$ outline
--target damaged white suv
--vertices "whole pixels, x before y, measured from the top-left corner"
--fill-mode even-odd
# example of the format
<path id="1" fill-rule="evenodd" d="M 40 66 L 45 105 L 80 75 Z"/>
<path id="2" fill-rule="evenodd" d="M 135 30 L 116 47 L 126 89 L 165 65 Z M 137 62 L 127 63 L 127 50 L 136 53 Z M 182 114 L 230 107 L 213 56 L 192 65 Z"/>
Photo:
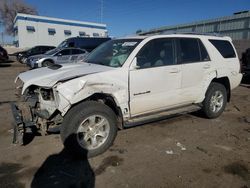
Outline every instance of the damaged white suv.
<path id="1" fill-rule="evenodd" d="M 95 156 L 107 150 L 112 144 L 117 134 L 117 130 L 154 120 L 171 115 L 201 110 L 207 118 L 216 118 L 221 114 L 230 98 L 231 90 L 238 86 L 242 78 L 240 71 L 240 64 L 235 50 L 229 37 L 189 34 L 171 34 L 167 35 L 141 36 L 111 40 L 101 45 L 90 54 L 84 63 L 74 64 L 55 65 L 50 67 L 26 72 L 19 75 L 16 81 L 25 101 L 21 106 L 12 105 L 13 113 L 16 121 L 15 136 L 22 135 L 31 130 L 42 130 L 50 132 L 59 127 L 62 140 L 66 148 L 80 155 L 87 150 L 89 157 Z M 16 136 L 13 141 L 17 142 Z"/>

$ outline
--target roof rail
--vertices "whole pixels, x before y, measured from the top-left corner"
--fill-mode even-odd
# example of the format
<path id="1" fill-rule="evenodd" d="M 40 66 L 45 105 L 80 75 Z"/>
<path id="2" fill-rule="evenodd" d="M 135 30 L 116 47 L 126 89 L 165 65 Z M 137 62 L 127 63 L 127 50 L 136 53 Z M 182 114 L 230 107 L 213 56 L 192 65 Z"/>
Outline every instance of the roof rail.
<path id="1" fill-rule="evenodd" d="M 151 33 L 151 34 L 138 34 L 143 36 L 144 35 L 146 36 L 149 35 L 149 36 L 152 35 L 159 35 L 174 34 L 185 34 L 196 35 L 200 35 L 215 36 L 222 37 L 225 35 L 221 35 L 223 34 L 213 32 L 213 33 L 197 32 L 191 32 L 175 31 L 166 31 L 164 32 L 163 32 L 155 34 Z"/>
<path id="2" fill-rule="evenodd" d="M 211 32 L 213 33 L 199 32 L 183 32 L 179 31 L 181 32 L 177 31 L 173 34 L 184 34 L 199 35 L 203 35 L 214 36 L 218 36 L 222 37 L 223 35 L 219 33 Z"/>

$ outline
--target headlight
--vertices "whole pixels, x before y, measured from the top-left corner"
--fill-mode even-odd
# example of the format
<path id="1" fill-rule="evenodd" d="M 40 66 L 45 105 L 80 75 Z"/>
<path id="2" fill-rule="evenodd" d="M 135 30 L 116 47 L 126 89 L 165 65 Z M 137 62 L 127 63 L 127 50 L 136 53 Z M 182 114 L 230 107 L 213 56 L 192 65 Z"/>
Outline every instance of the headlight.
<path id="1" fill-rule="evenodd" d="M 40 58 L 31 58 L 31 61 L 36 61 L 40 60 Z"/>

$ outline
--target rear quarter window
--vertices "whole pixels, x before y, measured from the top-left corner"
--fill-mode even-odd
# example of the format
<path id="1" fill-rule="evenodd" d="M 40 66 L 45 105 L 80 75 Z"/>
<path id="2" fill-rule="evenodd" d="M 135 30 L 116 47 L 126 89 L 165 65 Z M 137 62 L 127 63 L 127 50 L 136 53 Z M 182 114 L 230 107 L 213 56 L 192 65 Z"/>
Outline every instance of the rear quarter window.
<path id="1" fill-rule="evenodd" d="M 209 40 L 212 44 L 220 53 L 224 58 L 235 58 L 236 56 L 236 55 L 231 43 L 229 41 L 223 40 L 213 40 L 211 39 Z"/>

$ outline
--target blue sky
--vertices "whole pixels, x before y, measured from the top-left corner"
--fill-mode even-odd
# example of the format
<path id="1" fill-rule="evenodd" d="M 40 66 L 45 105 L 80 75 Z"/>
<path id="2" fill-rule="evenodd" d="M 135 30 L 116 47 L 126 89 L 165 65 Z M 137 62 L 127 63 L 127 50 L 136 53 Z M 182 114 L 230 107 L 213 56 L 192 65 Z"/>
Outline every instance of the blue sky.
<path id="1" fill-rule="evenodd" d="M 219 17 L 222 16 L 231 15 L 235 12 L 242 10 L 250 10 L 250 0 L 173 0 L 122 0 L 103 0 L 103 22 L 107 24 L 110 35 L 115 36 L 122 36 L 134 33 L 138 29 L 145 29 L 145 30 L 166 25 L 171 25 Z M 38 9 L 40 15 L 69 19 L 88 21 L 100 22 L 100 17 L 101 0 L 25 0 L 34 6 Z"/>
<path id="2" fill-rule="evenodd" d="M 135 33 L 139 29 L 146 30 L 157 27 L 185 23 L 224 16 L 231 15 L 235 12 L 243 10 L 250 10 L 250 0 L 174 0 L 170 1 L 166 0 L 110 0 L 103 0 L 103 23 L 107 24 L 110 35 L 117 37 Z M 25 0 L 38 9 L 39 15 L 46 16 L 84 21 L 101 22 L 100 10 L 101 8 L 101 0 Z"/>

